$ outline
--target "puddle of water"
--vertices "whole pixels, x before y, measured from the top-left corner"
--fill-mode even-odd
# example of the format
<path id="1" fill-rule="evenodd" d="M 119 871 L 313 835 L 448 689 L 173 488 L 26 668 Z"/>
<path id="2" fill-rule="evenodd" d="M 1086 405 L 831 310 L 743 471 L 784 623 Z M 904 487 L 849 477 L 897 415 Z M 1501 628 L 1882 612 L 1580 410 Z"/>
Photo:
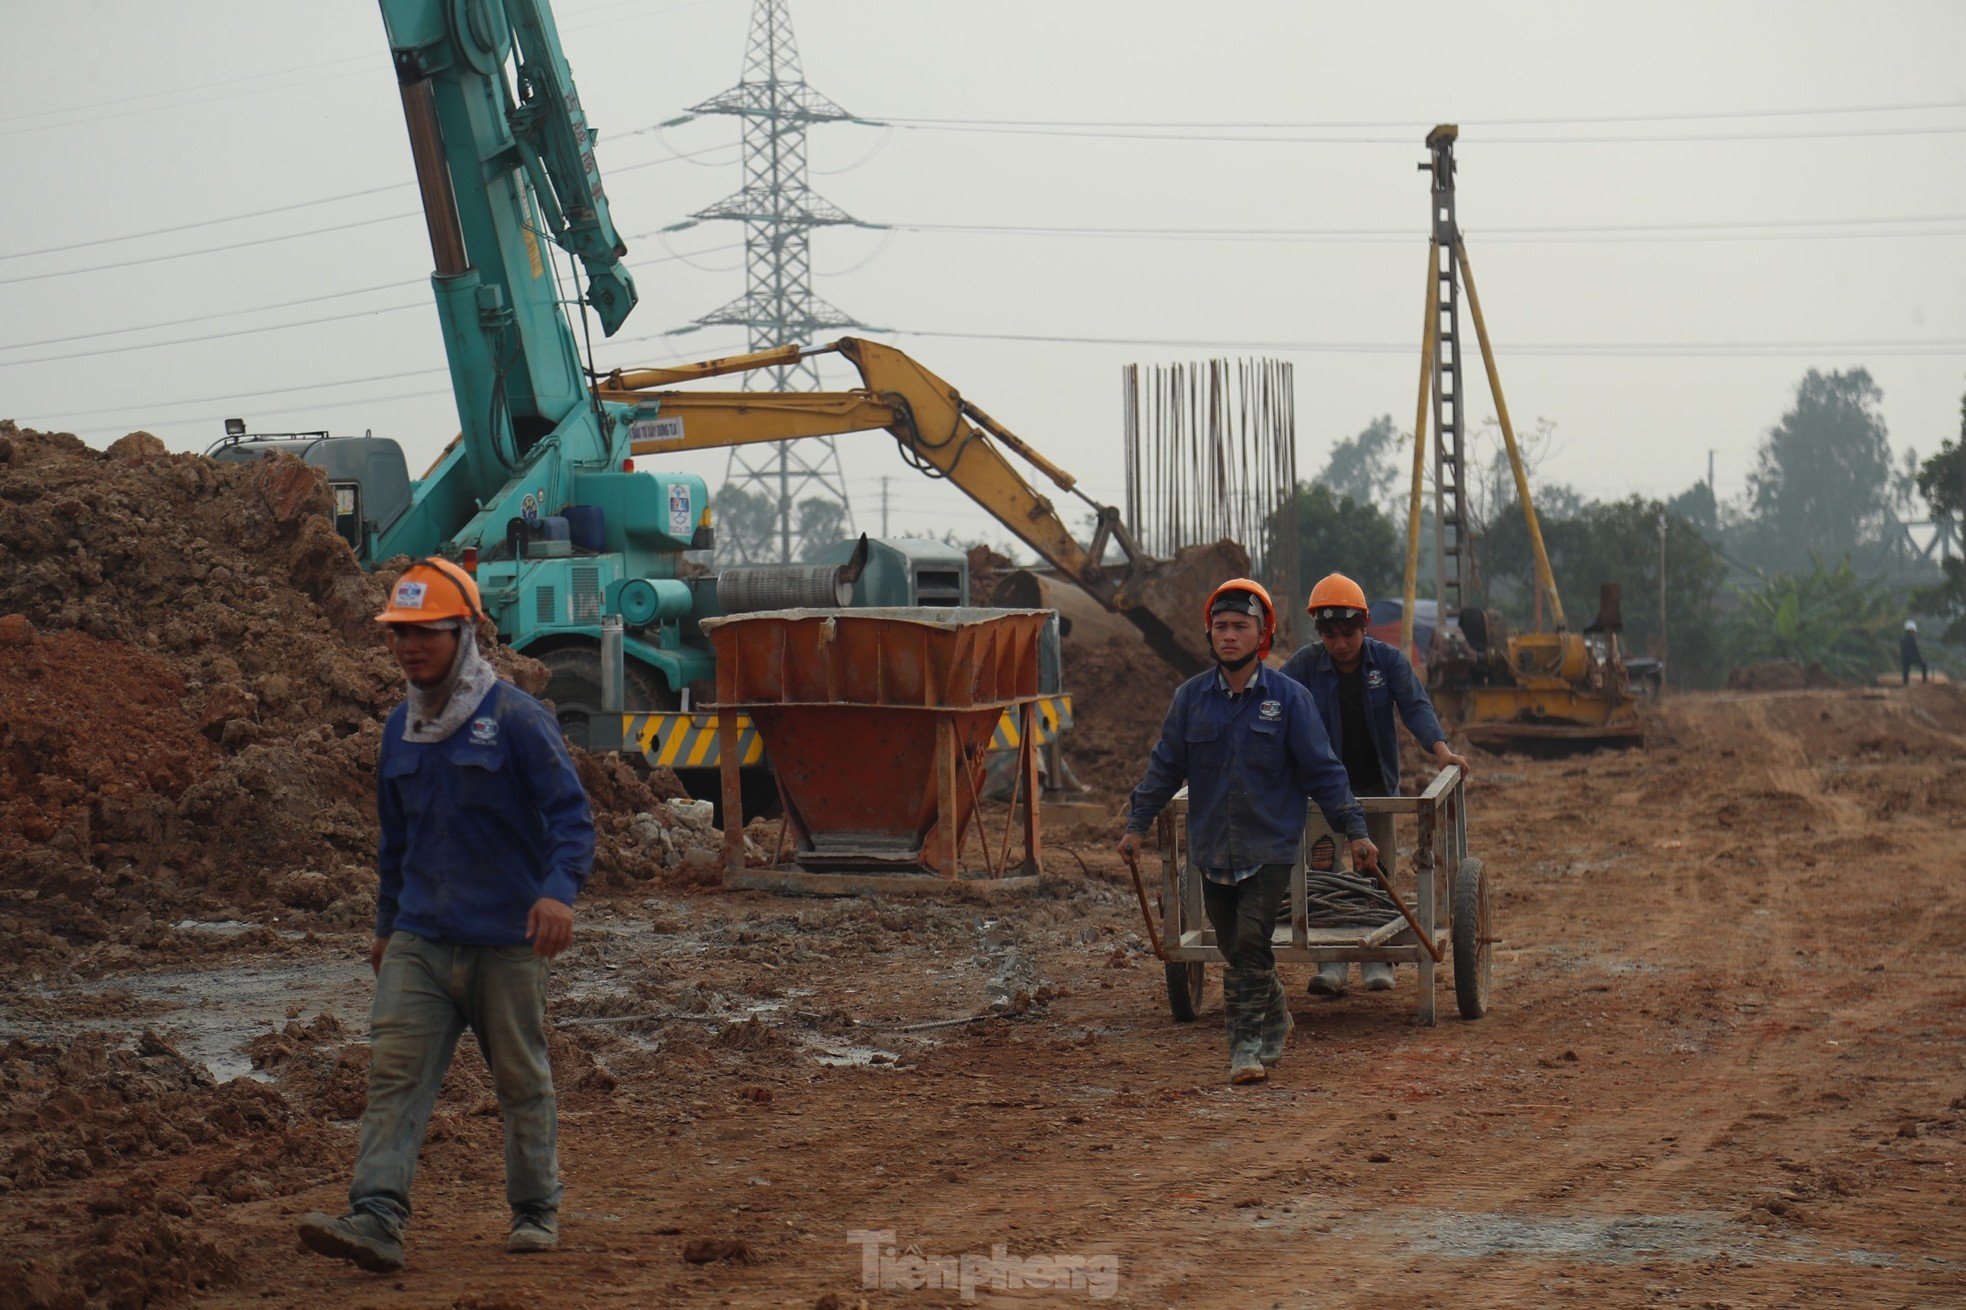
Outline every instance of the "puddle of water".
<path id="1" fill-rule="evenodd" d="M 171 925 L 177 931 L 199 932 L 220 937 L 236 937 L 251 931 L 256 925 L 242 921 L 232 920 L 206 921 L 191 919 L 186 919 Z"/>
<path id="2" fill-rule="evenodd" d="M 853 1044 L 821 1036 L 808 1036 L 807 1045 L 815 1051 L 815 1062 L 827 1067 L 880 1068 L 896 1068 L 900 1063 L 901 1057 L 895 1053 L 871 1047 Z"/>
<path id="3" fill-rule="evenodd" d="M 157 1004 L 157 1015 L 134 1026 L 151 1026 L 220 1081 L 256 1075 L 242 1047 L 256 1035 L 283 1024 L 290 1008 L 309 1016 L 324 1011 L 333 1013 L 355 1034 L 365 1033 L 371 992 L 371 974 L 366 960 L 331 958 L 315 961 L 248 964 L 188 972 L 122 975 L 50 992 L 53 997 L 117 992 Z M 0 1022 L 0 1035 L 46 1042 L 85 1032 L 130 1034 L 134 1024 L 126 1014 L 75 1020 Z"/>
<path id="4" fill-rule="evenodd" d="M 1410 1245 L 1417 1252 L 1471 1258 L 1508 1254 L 1565 1255 L 1617 1263 L 1647 1258 L 1701 1259 L 1711 1257 L 1738 1245 L 1723 1236 L 1725 1225 L 1713 1219 L 1696 1216 L 1577 1216 L 1569 1217 L 1436 1213 L 1422 1222 Z"/>
<path id="5" fill-rule="evenodd" d="M 1335 1235 L 1348 1239 L 1387 1233 L 1416 1253 L 1458 1259 L 1477 1259 L 1501 1256 L 1562 1257 L 1612 1265 L 1648 1261 L 1698 1261 L 1727 1255 L 1790 1263 L 1839 1263 L 1868 1268 L 1906 1268 L 1914 1263 L 1906 1256 L 1875 1250 L 1841 1250 L 1807 1236 L 1758 1232 L 1723 1214 L 1701 1211 L 1662 1215 L 1602 1214 L 1537 1215 L 1428 1209 L 1366 1217 L 1319 1210 L 1315 1217 L 1302 1210 L 1288 1221 L 1270 1220 L 1264 1227 L 1284 1222 L 1336 1222 Z"/>

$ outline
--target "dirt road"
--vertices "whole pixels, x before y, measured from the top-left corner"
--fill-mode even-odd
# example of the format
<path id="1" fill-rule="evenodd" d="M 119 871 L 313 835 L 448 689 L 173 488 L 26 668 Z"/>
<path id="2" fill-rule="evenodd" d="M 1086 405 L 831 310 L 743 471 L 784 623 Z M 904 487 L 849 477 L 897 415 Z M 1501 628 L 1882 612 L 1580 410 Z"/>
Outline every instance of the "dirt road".
<path id="1" fill-rule="evenodd" d="M 1415 1028 L 1410 971 L 1393 993 L 1313 1002 L 1294 973 L 1298 1036 L 1268 1087 L 1227 1088 L 1217 982 L 1201 1024 L 1174 1024 L 1104 830 L 1057 835 L 1055 891 L 1003 907 L 827 902 L 710 894 L 593 902 L 554 986 L 567 1203 L 560 1254 L 504 1256 L 499 1129 L 486 1078 L 467 1049 L 454 1071 L 425 1153 L 407 1271 L 380 1279 L 298 1252 L 291 1231 L 301 1211 L 340 1208 L 367 1061 L 360 930 L 178 977 L 136 974 L 6 993 L 0 1066 L 3 1280 L 36 1305 L 191 1296 L 203 1303 L 375 1306 L 956 1304 L 961 1290 L 907 1289 L 911 1256 L 972 1260 L 976 1304 L 1279 1305 L 1931 1306 L 1966 1303 L 1966 695 L 1919 689 L 1691 695 L 1669 700 L 1646 750 L 1562 761 L 1479 756 L 1470 841 L 1497 878 L 1501 944 L 1490 1017 Z M 1021 1291 L 989 1288 L 992 1252 L 1029 1280 Z M 114 1039 L 148 1025 L 158 1035 L 132 1053 Z"/>

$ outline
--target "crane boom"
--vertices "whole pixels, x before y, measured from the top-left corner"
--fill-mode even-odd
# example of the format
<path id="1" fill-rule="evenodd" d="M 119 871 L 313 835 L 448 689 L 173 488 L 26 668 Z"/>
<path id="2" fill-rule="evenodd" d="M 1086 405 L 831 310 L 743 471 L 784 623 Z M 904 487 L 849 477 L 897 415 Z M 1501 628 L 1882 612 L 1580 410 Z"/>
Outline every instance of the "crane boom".
<path id="1" fill-rule="evenodd" d="M 637 300 L 593 155 L 592 140 L 550 10 L 544 1 L 381 0 L 381 8 L 397 76 L 435 263 L 432 280 L 460 424 L 457 445 L 420 484 L 411 510 L 388 533 L 383 549 L 424 555 L 448 544 L 475 545 L 499 535 L 513 510 L 499 502 L 519 471 L 537 467 L 534 486 L 564 482 L 559 473 L 570 460 L 608 461 L 613 420 L 594 404 L 554 278 L 550 242 L 581 260 L 587 280 L 586 298 L 608 334 L 620 327 Z M 546 458 L 548 444 L 557 446 L 561 458 Z"/>

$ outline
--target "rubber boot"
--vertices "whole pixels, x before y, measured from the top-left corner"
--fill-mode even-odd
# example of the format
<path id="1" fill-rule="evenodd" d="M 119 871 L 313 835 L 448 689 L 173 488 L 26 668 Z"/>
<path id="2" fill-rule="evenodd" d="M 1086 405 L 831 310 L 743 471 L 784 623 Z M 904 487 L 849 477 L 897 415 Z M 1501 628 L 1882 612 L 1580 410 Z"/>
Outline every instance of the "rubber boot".
<path id="1" fill-rule="evenodd" d="M 1230 1050 L 1230 1083 L 1243 1084 L 1264 1081 L 1268 1075 L 1260 1057 L 1263 1013 L 1268 1003 L 1268 972 L 1231 968 L 1224 972 L 1224 988 L 1227 1034 Z"/>
<path id="2" fill-rule="evenodd" d="M 1378 992 L 1390 990 L 1394 987 L 1394 969 L 1392 964 L 1385 962 L 1362 963 L 1361 970 L 1364 990 L 1371 992 Z"/>
<path id="3" fill-rule="evenodd" d="M 1294 1019 L 1289 1008 L 1286 994 L 1273 969 L 1262 975 L 1267 981 L 1267 1003 L 1264 1008 L 1260 1032 L 1259 1060 L 1264 1067 L 1273 1067 L 1279 1062 L 1294 1026 Z"/>
<path id="4" fill-rule="evenodd" d="M 1350 967 L 1347 961 L 1330 961 L 1321 966 L 1318 972 L 1311 977 L 1307 989 L 1310 995 L 1336 998 L 1346 995 L 1347 989 L 1346 985 Z"/>

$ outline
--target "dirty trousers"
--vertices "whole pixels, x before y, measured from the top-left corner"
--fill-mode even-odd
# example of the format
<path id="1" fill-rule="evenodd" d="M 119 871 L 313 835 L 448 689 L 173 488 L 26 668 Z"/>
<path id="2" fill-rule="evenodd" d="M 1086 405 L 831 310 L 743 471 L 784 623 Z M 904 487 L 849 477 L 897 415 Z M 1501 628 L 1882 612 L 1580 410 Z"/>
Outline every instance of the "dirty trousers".
<path id="1" fill-rule="evenodd" d="M 359 1152 L 350 1189 L 351 1209 L 374 1214 L 396 1235 L 410 1214 L 409 1194 L 429 1117 L 459 1037 L 467 1026 L 474 1032 L 491 1071 L 504 1125 L 507 1197 L 513 1213 L 556 1215 L 562 1193 L 557 1164 L 557 1114 L 544 1023 L 547 964 L 528 947 L 453 946 L 398 931 L 390 937 L 378 975 L 371 1020 L 372 1065 L 368 1101 L 361 1123 Z"/>
<path id="2" fill-rule="evenodd" d="M 1271 970 L 1275 964 L 1272 935 L 1278 912 L 1288 892 L 1292 864 L 1264 864 L 1257 872 L 1235 885 L 1221 885 L 1205 879 L 1201 882 L 1205 911 L 1215 934 L 1216 943 L 1230 968 Z"/>

